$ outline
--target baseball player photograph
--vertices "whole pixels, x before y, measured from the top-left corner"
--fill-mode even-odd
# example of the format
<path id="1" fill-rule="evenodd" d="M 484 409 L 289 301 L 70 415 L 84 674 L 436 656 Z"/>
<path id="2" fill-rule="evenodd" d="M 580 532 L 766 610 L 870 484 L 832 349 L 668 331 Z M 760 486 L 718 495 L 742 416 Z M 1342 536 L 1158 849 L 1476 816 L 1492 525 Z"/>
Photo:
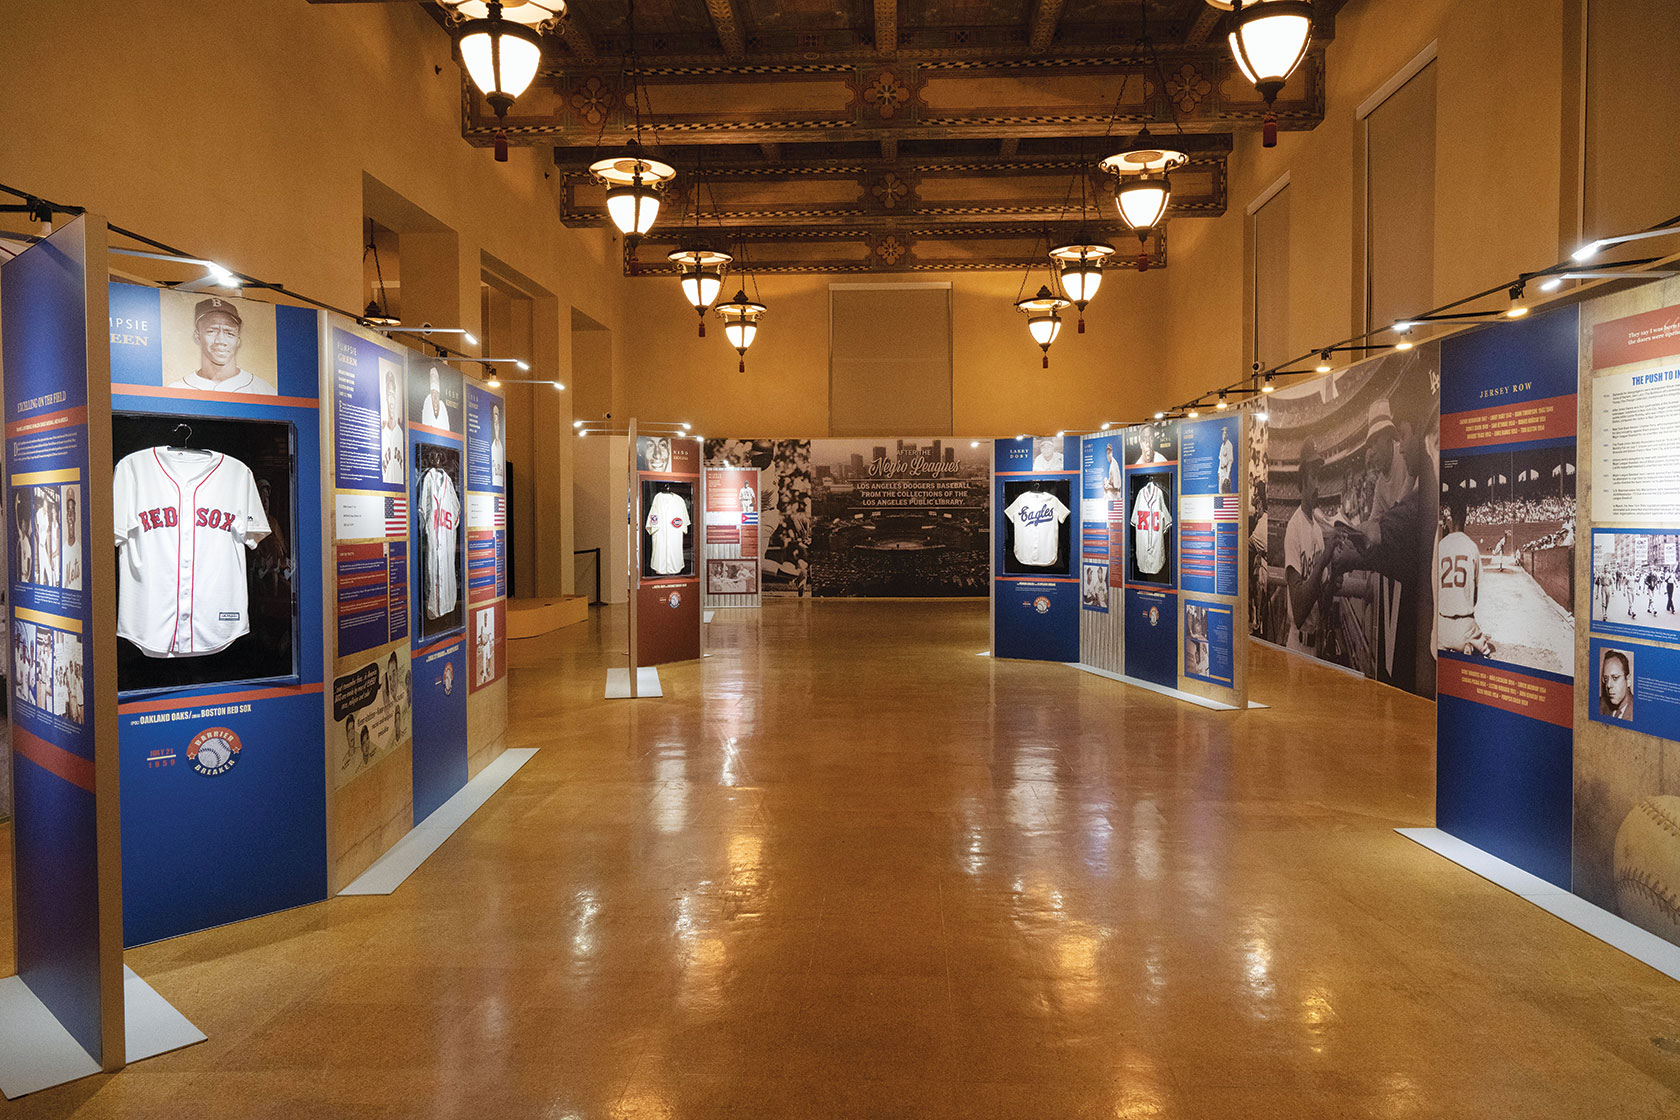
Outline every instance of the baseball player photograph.
<path id="1" fill-rule="evenodd" d="M 79 498 L 79 484 L 70 484 L 62 487 L 60 501 L 63 528 L 62 549 L 62 586 L 69 590 L 82 590 L 82 562 L 79 526 L 81 504 Z"/>
<path id="2" fill-rule="evenodd" d="M 405 441 L 401 417 L 401 400 L 396 365 L 382 360 L 381 399 L 382 421 L 380 431 L 382 480 L 387 483 L 402 484 L 405 480 Z"/>
<path id="3" fill-rule="evenodd" d="M 240 364 L 247 326 L 244 316 L 248 313 L 263 314 L 267 320 L 267 334 L 273 335 L 271 307 L 214 296 L 199 300 L 192 308 L 191 341 L 197 352 L 197 367 L 165 383 L 166 388 L 195 390 L 202 392 L 277 395 L 275 381 L 251 371 Z M 166 336 L 165 363 L 169 362 L 169 341 Z"/>
<path id="4" fill-rule="evenodd" d="M 1082 601 L 1085 606 L 1106 610 L 1108 606 L 1107 565 L 1087 564 L 1083 566 L 1083 588 Z"/>
<path id="5" fill-rule="evenodd" d="M 356 761 L 359 748 L 358 723 L 355 713 L 351 712 L 346 716 L 345 725 L 345 753 L 341 766 L 341 770 L 350 767 L 352 763 Z"/>
<path id="6" fill-rule="evenodd" d="M 32 538 L 33 528 L 33 510 L 32 489 L 23 488 L 14 491 L 14 508 L 16 528 L 17 555 L 16 576 L 19 582 L 36 583 L 35 560 L 35 550 Z"/>
<path id="7" fill-rule="evenodd" d="M 1331 562 L 1342 532 L 1339 527 L 1332 529 L 1332 538 L 1328 542 L 1317 515 L 1320 479 L 1325 464 L 1312 437 L 1302 440 L 1299 452 L 1297 473 L 1300 501 L 1287 523 L 1284 542 L 1285 585 L 1288 626 L 1287 649 L 1314 654 L 1313 638 L 1324 617 L 1326 603 L 1333 590 Z"/>
<path id="8" fill-rule="evenodd" d="M 481 686 L 489 683 L 494 674 L 494 610 L 492 606 L 478 611 L 475 619 L 476 635 L 475 643 L 477 656 L 476 675 L 476 685 Z"/>
<path id="9" fill-rule="evenodd" d="M 1481 582 L 1481 556 L 1479 546 L 1463 531 L 1467 521 L 1468 504 L 1463 487 L 1451 487 L 1446 497 L 1448 530 L 1437 545 L 1437 569 L 1439 581 L 1436 598 L 1438 616 L 1436 625 L 1438 648 L 1491 657 L 1496 647 L 1477 622 L 1476 615 Z"/>
<path id="10" fill-rule="evenodd" d="M 499 487 L 505 484 L 505 447 L 502 416 L 499 404 L 492 404 L 490 460 L 492 485 Z M 670 440 L 664 439 L 663 444 L 666 466 L 658 469 L 669 470 L 670 454 Z"/>
<path id="11" fill-rule="evenodd" d="M 1231 435 L 1231 424 L 1225 424 L 1221 431 L 1221 444 L 1218 455 L 1218 480 L 1219 492 L 1223 494 L 1234 493 L 1234 446 Z"/>
<path id="12" fill-rule="evenodd" d="M 61 578 L 60 567 L 59 523 L 56 491 L 50 488 L 34 488 L 35 517 L 33 550 L 36 564 L 36 583 L 43 586 L 58 587 Z"/>
<path id="13" fill-rule="evenodd" d="M 1114 449 L 1114 443 L 1111 439 L 1104 446 L 1107 465 L 1107 469 L 1103 485 L 1104 494 L 1111 500 L 1119 499 L 1124 492 L 1123 471 Z"/>
<path id="14" fill-rule="evenodd" d="M 429 385 L 428 392 L 422 403 L 420 423 L 425 426 L 445 430 L 449 429 L 449 416 L 447 407 L 443 398 L 440 373 L 436 366 L 432 366 L 429 371 Z"/>
<path id="15" fill-rule="evenodd" d="M 1162 458 L 1156 448 L 1155 430 L 1153 425 L 1144 424 L 1138 429 L 1138 444 L 1137 455 L 1133 461 L 1134 465 L 1151 465 L 1161 462 Z"/>
<path id="16" fill-rule="evenodd" d="M 1032 468 L 1035 472 L 1061 472 L 1064 468 L 1064 453 L 1060 441 L 1053 437 L 1039 437 L 1035 442 L 1035 455 Z"/>
<path id="17" fill-rule="evenodd" d="M 1631 722 L 1634 697 L 1634 677 L 1631 653 L 1620 649 L 1606 649 L 1601 656 L 1600 677 L 1599 714 L 1608 719 Z"/>

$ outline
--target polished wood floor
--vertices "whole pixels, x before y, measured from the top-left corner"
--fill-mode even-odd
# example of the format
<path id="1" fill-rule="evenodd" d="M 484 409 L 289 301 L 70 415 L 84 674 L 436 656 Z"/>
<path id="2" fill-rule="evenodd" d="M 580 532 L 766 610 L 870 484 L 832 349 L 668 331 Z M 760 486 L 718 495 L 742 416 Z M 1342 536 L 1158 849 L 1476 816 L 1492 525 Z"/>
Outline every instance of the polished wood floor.
<path id="1" fill-rule="evenodd" d="M 983 605 L 911 603 L 773 603 L 761 613 L 720 612 L 705 661 L 663 669 L 666 699 L 602 701 L 603 667 L 625 649 L 618 612 L 512 650 L 513 744 L 541 752 L 394 896 L 334 901 L 133 951 L 128 962 L 211 1036 L 208 1043 L 6 1105 L 0 1116 L 450 1117 L 639 1120 L 699 1118 L 1108 1118 L 1680 1117 L 1680 986 L 1395 834 L 1393 827 L 1433 823 L 1433 705 L 1267 649 L 1255 649 L 1256 694 L 1271 710 L 1215 714 L 1056 665 L 990 661 Z"/>

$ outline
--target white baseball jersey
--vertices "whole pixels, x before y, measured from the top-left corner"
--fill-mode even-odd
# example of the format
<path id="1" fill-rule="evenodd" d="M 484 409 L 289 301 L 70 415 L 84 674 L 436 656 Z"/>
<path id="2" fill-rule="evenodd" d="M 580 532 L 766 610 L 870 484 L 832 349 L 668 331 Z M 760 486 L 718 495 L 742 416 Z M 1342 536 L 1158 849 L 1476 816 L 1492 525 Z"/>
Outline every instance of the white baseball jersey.
<path id="1" fill-rule="evenodd" d="M 1475 542 L 1463 532 L 1453 532 L 1442 539 L 1437 549 L 1438 613 L 1442 619 L 1466 618 L 1475 615 L 1479 594 L 1480 551 Z"/>
<path id="2" fill-rule="evenodd" d="M 1130 521 L 1134 531 L 1135 565 L 1138 572 L 1145 575 L 1156 575 L 1165 567 L 1167 552 L 1167 536 L 1173 522 L 1165 492 L 1153 479 L 1138 492 Z"/>
<path id="3" fill-rule="evenodd" d="M 1286 525 L 1284 548 L 1285 570 L 1293 568 L 1302 580 L 1308 575 L 1326 546 L 1322 530 L 1314 516 L 1299 505 Z M 1293 650 L 1311 652 L 1303 631 L 1290 622 L 1287 647 Z"/>
<path id="4" fill-rule="evenodd" d="M 491 461 L 492 485 L 499 486 L 504 484 L 505 461 L 504 452 L 504 446 L 501 440 L 493 439 L 491 443 Z"/>
<path id="5" fill-rule="evenodd" d="M 435 404 L 432 395 L 428 394 L 423 403 L 422 411 L 421 424 L 425 426 L 443 429 L 447 429 L 449 425 L 447 408 L 440 394 L 436 399 Z"/>
<path id="6" fill-rule="evenodd" d="M 1059 556 L 1059 526 L 1068 516 L 1070 511 L 1055 495 L 1047 491 L 1029 491 L 1019 495 L 1005 511 L 1007 518 L 1015 524 L 1013 552 L 1018 563 L 1031 566 L 1049 566 L 1057 563 Z"/>
<path id="7" fill-rule="evenodd" d="M 382 477 L 385 482 L 402 482 L 404 474 L 404 440 L 403 431 L 400 425 L 382 424 L 380 429 L 381 437 L 381 451 Z"/>
<path id="8" fill-rule="evenodd" d="M 1229 486 L 1232 476 L 1232 470 L 1234 459 L 1234 452 L 1233 445 L 1227 441 L 1222 441 L 1218 462 L 1218 475 L 1222 489 Z"/>
<path id="9" fill-rule="evenodd" d="M 133 453 L 117 464 L 114 474 L 115 543 L 120 552 L 118 634 L 154 657 L 196 656 L 217 652 L 250 630 L 244 549 L 252 549 L 271 531 L 251 471 L 244 464 L 221 453 L 158 446 Z"/>
<path id="10" fill-rule="evenodd" d="M 684 567 L 683 545 L 684 538 L 690 529 L 688 505 L 679 495 L 662 491 L 651 500 L 644 530 L 651 536 L 649 563 L 653 571 L 662 575 L 680 574 Z"/>
<path id="11" fill-rule="evenodd" d="M 419 487 L 418 508 L 424 553 L 427 560 L 424 609 L 428 618 L 439 618 L 454 610 L 458 601 L 458 573 L 457 560 L 461 507 L 454 484 L 444 471 L 432 467 L 423 473 Z"/>

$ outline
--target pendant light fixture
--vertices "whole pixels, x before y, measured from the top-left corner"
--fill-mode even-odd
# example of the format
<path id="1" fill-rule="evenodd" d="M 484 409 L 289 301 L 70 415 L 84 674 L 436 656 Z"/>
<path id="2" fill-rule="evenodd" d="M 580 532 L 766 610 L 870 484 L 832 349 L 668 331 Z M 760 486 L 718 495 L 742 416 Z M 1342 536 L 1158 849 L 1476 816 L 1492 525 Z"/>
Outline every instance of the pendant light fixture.
<path id="1" fill-rule="evenodd" d="M 362 315 L 362 323 L 366 326 L 378 328 L 387 328 L 400 326 L 400 319 L 390 313 L 385 285 L 384 285 L 377 247 L 371 235 L 364 251 L 364 263 L 370 252 L 373 257 L 376 276 L 376 288 L 375 298 L 371 298 Z"/>
<path id="2" fill-rule="evenodd" d="M 495 158 L 499 163 L 509 160 L 505 121 L 508 110 L 535 78 L 542 58 L 542 33 L 565 15 L 566 7 L 562 0 L 440 0 L 456 24 L 454 40 L 457 57 L 482 95 L 496 113 Z"/>
<path id="3" fill-rule="evenodd" d="M 675 168 L 646 154 L 642 147 L 642 108 L 647 95 L 641 84 L 635 41 L 635 1 L 629 0 L 627 8 L 627 36 L 621 84 L 628 83 L 634 120 L 634 136 L 620 153 L 596 160 L 588 169 L 606 188 L 606 203 L 610 218 L 625 238 L 632 272 L 635 264 L 634 250 L 637 243 L 652 227 L 658 215 L 661 189 L 675 178 Z M 603 116 L 602 125 L 603 135 L 607 121 Z"/>
<path id="4" fill-rule="evenodd" d="M 1043 352 L 1043 368 L 1049 369 L 1048 351 L 1058 336 L 1062 325 L 1061 312 L 1071 305 L 1071 301 L 1052 292 L 1047 285 L 1042 285 L 1034 296 L 1017 300 L 1014 307 L 1028 316 L 1028 328 L 1034 341 Z"/>
<path id="5" fill-rule="evenodd" d="M 756 337 L 759 320 L 767 310 L 764 304 L 748 299 L 743 286 L 731 300 L 717 305 L 716 312 L 723 321 L 726 338 L 740 356 L 738 372 L 745 373 L 744 355 Z"/>
<path id="6" fill-rule="evenodd" d="M 1190 162 L 1187 153 L 1172 146 L 1159 143 L 1145 126 L 1131 146 L 1102 160 L 1098 167 L 1116 177 L 1116 205 L 1122 219 L 1138 235 L 1140 246 L 1137 262 L 1139 271 L 1147 271 L 1149 262 L 1147 248 L 1148 235 L 1158 228 L 1165 216 L 1171 197 L 1170 172 Z"/>
<path id="7" fill-rule="evenodd" d="M 732 254 L 695 244 L 669 253 L 667 258 L 679 268 L 681 286 L 684 296 L 699 315 L 698 337 L 705 338 L 705 315 L 721 290 L 724 272 L 733 260 Z"/>
<path id="8" fill-rule="evenodd" d="M 1265 101 L 1266 113 L 1263 124 L 1263 147 L 1275 147 L 1277 140 L 1277 124 L 1273 104 L 1286 82 L 1305 56 L 1311 37 L 1312 5 L 1307 0 L 1234 0 L 1228 34 L 1228 41 L 1234 60 L 1246 79 L 1254 85 Z"/>
<path id="9" fill-rule="evenodd" d="M 1117 252 L 1114 246 L 1093 238 L 1088 231 L 1080 230 L 1074 241 L 1052 247 L 1049 256 L 1058 263 L 1062 289 L 1078 311 L 1077 333 L 1085 333 L 1084 310 L 1101 286 L 1103 261 Z"/>

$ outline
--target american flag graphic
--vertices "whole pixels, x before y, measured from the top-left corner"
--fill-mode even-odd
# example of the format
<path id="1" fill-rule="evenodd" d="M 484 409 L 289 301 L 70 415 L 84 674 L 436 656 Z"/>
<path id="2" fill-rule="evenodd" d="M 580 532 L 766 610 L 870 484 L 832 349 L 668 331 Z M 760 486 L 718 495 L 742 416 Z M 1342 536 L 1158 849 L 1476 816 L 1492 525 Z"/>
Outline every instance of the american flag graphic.
<path id="1" fill-rule="evenodd" d="M 387 496 L 384 500 L 385 536 L 402 536 L 406 534 L 407 528 L 408 505 L 406 496 Z"/>
<path id="2" fill-rule="evenodd" d="M 498 529 L 506 529 L 507 523 L 506 500 L 504 496 L 496 495 L 493 518 L 493 526 Z"/>
<path id="3" fill-rule="evenodd" d="M 1216 521 L 1236 521 L 1240 514 L 1240 506 L 1239 497 L 1235 495 L 1219 495 L 1215 497 L 1214 514 Z"/>

